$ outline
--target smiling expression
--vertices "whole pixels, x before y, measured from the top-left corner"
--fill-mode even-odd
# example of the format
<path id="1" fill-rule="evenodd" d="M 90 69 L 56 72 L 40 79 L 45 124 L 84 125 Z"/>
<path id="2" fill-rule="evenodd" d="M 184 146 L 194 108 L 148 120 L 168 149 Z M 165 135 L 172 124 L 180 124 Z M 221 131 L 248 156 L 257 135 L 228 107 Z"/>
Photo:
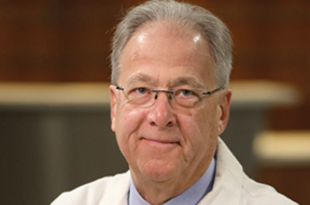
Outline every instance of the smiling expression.
<path id="1" fill-rule="evenodd" d="M 123 92 L 110 86 L 112 130 L 116 133 L 117 142 L 130 167 L 133 179 L 137 183 L 138 179 L 144 181 L 152 180 L 157 182 L 176 181 L 190 186 L 206 171 L 216 151 L 217 137 L 225 129 L 227 118 L 227 105 L 224 106 L 225 117 L 223 117 L 223 100 L 229 103 L 230 95 L 224 90 L 202 99 L 201 103 L 191 108 L 178 108 L 174 106 L 165 93 L 159 93 L 154 103 L 150 106 L 146 107 L 129 104 Z M 187 88 L 197 87 L 208 90 L 214 90 L 217 86 L 214 75 L 212 56 L 207 42 L 193 29 L 189 29 L 185 32 L 181 32 L 178 26 L 170 22 L 148 22 L 134 33 L 123 50 L 120 60 L 120 72 L 118 84 L 123 86 L 135 83 L 141 85 L 151 86 L 161 90 L 168 90 L 176 87 Z"/>

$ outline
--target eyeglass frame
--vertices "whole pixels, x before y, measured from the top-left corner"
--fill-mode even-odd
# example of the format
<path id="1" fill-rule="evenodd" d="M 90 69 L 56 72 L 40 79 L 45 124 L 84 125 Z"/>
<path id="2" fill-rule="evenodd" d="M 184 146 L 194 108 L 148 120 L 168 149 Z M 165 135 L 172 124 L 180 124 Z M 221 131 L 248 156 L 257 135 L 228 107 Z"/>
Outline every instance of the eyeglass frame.
<path id="1" fill-rule="evenodd" d="M 173 94 L 176 92 L 172 90 L 164 90 L 160 89 L 160 90 L 151 89 L 151 92 L 155 92 L 154 100 L 158 99 L 157 98 L 158 93 L 161 92 L 168 94 L 169 101 L 170 100 L 172 100 L 172 94 Z M 212 95 L 212 94 L 221 90 L 223 90 L 223 88 L 219 87 L 211 91 L 203 91 L 202 90 L 201 95 Z M 125 89 L 125 88 L 120 86 L 116 84 L 111 84 L 116 87 L 117 91 L 118 90 L 124 91 Z M 125 96 L 127 95 L 124 92 Z"/>

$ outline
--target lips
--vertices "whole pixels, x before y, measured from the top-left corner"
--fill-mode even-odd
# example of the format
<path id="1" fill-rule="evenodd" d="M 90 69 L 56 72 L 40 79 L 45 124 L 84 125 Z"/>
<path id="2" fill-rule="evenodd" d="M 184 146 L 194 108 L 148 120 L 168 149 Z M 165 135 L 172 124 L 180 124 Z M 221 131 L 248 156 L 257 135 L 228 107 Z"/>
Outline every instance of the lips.
<path id="1" fill-rule="evenodd" d="M 141 140 L 145 140 L 144 141 L 152 143 L 156 143 L 166 145 L 164 144 L 168 145 L 179 144 L 179 141 L 175 141 L 163 139 L 157 139 L 145 138 L 141 138 Z"/>

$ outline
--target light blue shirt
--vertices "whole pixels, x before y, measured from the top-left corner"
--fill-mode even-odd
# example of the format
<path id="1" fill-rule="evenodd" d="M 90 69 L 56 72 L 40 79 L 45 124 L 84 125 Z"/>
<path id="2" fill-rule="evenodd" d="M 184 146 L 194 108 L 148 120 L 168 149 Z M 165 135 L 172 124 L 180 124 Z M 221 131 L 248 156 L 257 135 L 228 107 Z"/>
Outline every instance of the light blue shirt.
<path id="1" fill-rule="evenodd" d="M 171 199 L 162 205 L 194 205 L 198 204 L 201 199 L 205 196 L 212 190 L 214 179 L 215 174 L 216 160 L 213 158 L 208 169 L 207 170 L 204 174 L 196 183 L 179 195 Z M 151 205 L 143 199 L 137 190 L 132 180 L 131 179 L 130 186 L 128 202 L 129 205 Z"/>

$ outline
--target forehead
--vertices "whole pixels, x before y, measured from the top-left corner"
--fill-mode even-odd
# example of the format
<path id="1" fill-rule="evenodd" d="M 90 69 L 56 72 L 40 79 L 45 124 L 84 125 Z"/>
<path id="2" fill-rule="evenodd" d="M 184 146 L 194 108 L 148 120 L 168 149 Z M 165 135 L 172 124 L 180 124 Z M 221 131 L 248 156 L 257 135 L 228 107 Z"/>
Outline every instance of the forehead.
<path id="1" fill-rule="evenodd" d="M 214 81 L 213 68 L 213 62 L 208 43 L 202 38 L 201 34 L 188 25 L 187 29 L 181 29 L 180 26 L 170 22 L 150 22 L 138 29 L 131 38 L 123 50 L 120 60 L 120 72 L 119 81 L 124 82 L 133 75 L 141 74 L 145 73 L 158 80 L 169 80 L 176 77 L 184 79 L 185 76 L 191 76 L 200 80 L 201 81 Z"/>

